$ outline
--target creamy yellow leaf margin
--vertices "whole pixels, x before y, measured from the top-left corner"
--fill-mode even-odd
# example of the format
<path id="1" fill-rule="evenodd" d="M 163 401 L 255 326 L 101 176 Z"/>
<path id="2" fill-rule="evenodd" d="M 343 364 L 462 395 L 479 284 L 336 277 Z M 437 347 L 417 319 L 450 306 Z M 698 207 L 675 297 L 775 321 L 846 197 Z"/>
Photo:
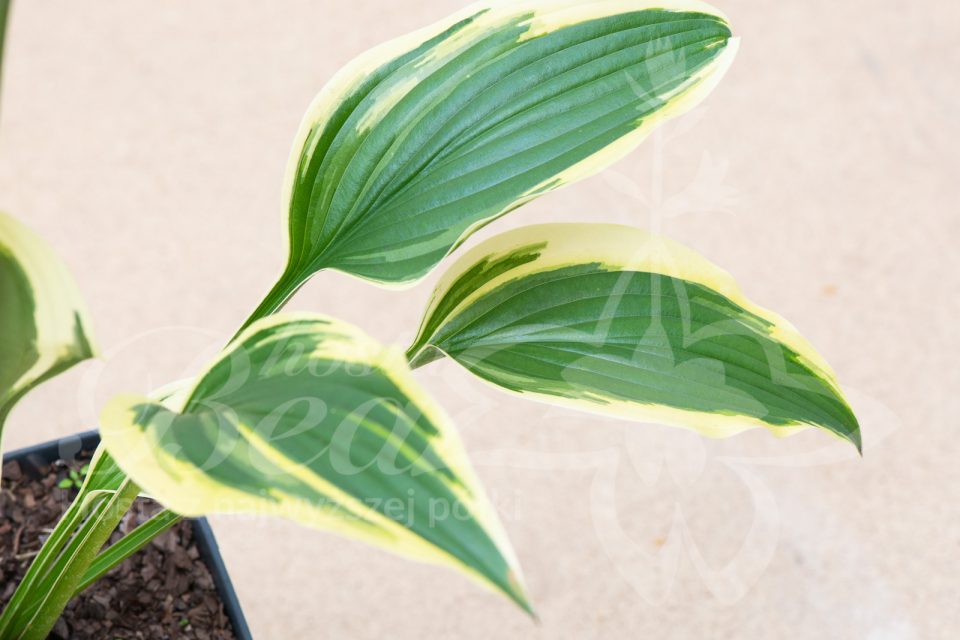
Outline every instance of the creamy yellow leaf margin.
<path id="1" fill-rule="evenodd" d="M 769 336 L 798 353 L 802 362 L 819 376 L 840 399 L 844 398 L 834 372 L 826 361 L 789 321 L 777 314 L 747 299 L 733 277 L 727 272 L 690 248 L 662 236 L 631 226 L 612 224 L 555 223 L 527 226 L 498 235 L 483 242 L 462 256 L 446 271 L 433 292 L 414 344 L 424 348 L 431 343 L 425 332 L 445 295 L 463 274 L 481 262 L 494 262 L 524 247 L 536 247 L 537 258 L 486 281 L 443 315 L 445 319 L 452 319 L 470 307 L 474 301 L 512 280 L 569 266 L 596 263 L 603 269 L 656 273 L 698 284 L 717 292 L 747 311 L 770 323 Z M 604 398 L 596 405 L 543 393 L 506 391 L 552 404 L 639 421 L 650 421 L 692 429 L 708 437 L 728 437 L 752 428 L 764 428 L 779 436 L 786 436 L 816 425 L 804 424 L 774 426 L 749 416 L 703 413 L 656 405 L 641 404 Z"/>
<path id="2" fill-rule="evenodd" d="M 473 18 L 472 22 L 432 49 L 428 57 L 420 63 L 421 75 L 466 49 L 486 34 L 522 16 L 531 16 L 525 23 L 528 27 L 523 39 L 530 39 L 583 21 L 650 9 L 698 12 L 716 16 L 729 23 L 725 14 L 706 2 L 694 0 L 525 0 L 518 2 L 503 0 L 476 3 L 432 25 L 389 41 L 362 54 L 343 67 L 317 95 L 306 112 L 294 141 L 285 176 L 282 194 L 283 232 L 290 256 L 289 217 L 295 183 L 302 158 L 312 153 L 309 143 L 312 135 L 320 130 L 340 103 L 362 84 L 369 73 L 441 34 L 462 21 Z M 460 236 L 461 242 L 478 229 L 508 212 L 545 193 L 591 176 L 622 158 L 635 148 L 659 125 L 696 107 L 716 86 L 727 72 L 739 49 L 739 38 L 733 37 L 726 44 L 725 51 L 669 96 L 669 104 L 653 115 L 644 117 L 636 130 L 549 180 L 535 187 L 504 210 L 474 224 Z M 417 83 L 418 75 L 404 82 L 399 82 L 380 98 L 378 109 L 366 115 L 365 122 L 387 111 L 404 97 Z M 415 284 L 420 278 L 406 282 L 376 282 L 386 288 L 405 289 Z M 460 245 L 455 243 L 448 254 Z"/>
<path id="3" fill-rule="evenodd" d="M 39 383 L 82 361 L 97 356 L 97 351 L 92 337 L 89 314 L 75 281 L 65 265 L 45 240 L 10 215 L 0 212 L 0 252 L 8 257 L 20 269 L 33 300 L 0 300 L 0 305 L 22 305 L 24 314 L 31 314 L 36 333 L 34 347 L 39 357 L 8 389 L 0 389 L 0 431 L 6 413 L 18 399 Z M 8 340 L 8 336 L 0 334 L 0 340 Z M 8 345 L 12 348 L 18 348 L 22 345 Z"/>
<path id="4" fill-rule="evenodd" d="M 287 469 L 291 475 L 337 502 L 336 509 L 321 508 L 296 499 L 273 487 L 260 498 L 216 481 L 195 466 L 187 464 L 155 446 L 149 434 L 136 423 L 137 407 L 153 401 L 145 396 L 123 395 L 112 398 L 101 415 L 101 439 L 118 466 L 151 496 L 163 503 L 165 507 L 183 516 L 197 517 L 213 513 L 270 515 L 292 520 L 304 525 L 362 541 L 415 560 L 451 567 L 460 570 L 487 589 L 498 591 L 485 577 L 450 553 L 431 544 L 323 478 L 298 465 L 290 465 L 251 429 L 241 426 L 248 442 L 266 459 Z M 269 329 L 281 334 L 292 321 L 315 320 L 326 322 L 325 334 L 312 355 L 321 359 L 332 359 L 378 370 L 389 378 L 440 433 L 430 446 L 463 483 L 449 488 L 491 538 L 509 567 L 516 592 L 506 594 L 531 613 L 517 559 L 506 534 L 471 466 L 455 427 L 442 409 L 414 380 L 401 349 L 383 346 L 352 325 L 331 317 L 302 313 L 283 313 L 260 320 L 244 330 L 216 360 L 188 386 L 171 395 L 165 394 L 164 406 L 179 413 L 212 368 L 242 346 L 248 338 Z"/>

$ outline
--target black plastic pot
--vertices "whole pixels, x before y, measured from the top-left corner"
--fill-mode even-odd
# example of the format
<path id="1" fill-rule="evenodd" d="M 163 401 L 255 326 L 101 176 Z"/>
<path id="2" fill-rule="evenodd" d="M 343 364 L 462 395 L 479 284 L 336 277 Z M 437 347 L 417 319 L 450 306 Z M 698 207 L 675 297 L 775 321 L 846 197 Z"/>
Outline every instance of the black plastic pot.
<path id="1" fill-rule="evenodd" d="M 191 519 L 194 539 L 201 557 L 211 574 L 226 615 L 230 622 L 237 640 L 253 640 L 222 558 L 212 530 L 206 518 Z M 81 451 L 94 451 L 99 444 L 100 440 L 98 432 L 90 431 L 61 439 L 17 450 L 5 455 L 3 459 L 4 463 L 15 460 L 19 462 L 23 473 L 31 475 L 39 475 L 38 468 L 52 463 L 58 460 L 73 461 Z"/>

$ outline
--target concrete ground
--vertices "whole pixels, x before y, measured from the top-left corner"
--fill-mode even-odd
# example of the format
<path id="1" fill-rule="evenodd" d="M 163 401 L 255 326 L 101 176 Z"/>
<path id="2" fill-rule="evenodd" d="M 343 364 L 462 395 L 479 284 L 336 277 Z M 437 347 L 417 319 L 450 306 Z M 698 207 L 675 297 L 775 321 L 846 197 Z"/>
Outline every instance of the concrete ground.
<path id="1" fill-rule="evenodd" d="M 957 637 L 960 627 L 957 599 L 960 562 L 959 464 L 960 242 L 960 113 L 958 4 L 944 0 L 910 3 L 876 0 L 772 2 L 722 1 L 742 40 L 740 55 L 725 81 L 701 109 L 669 126 L 609 172 L 541 200 L 486 229 L 471 242 L 517 225 L 556 220 L 610 221 L 653 227 L 701 251 L 736 275 L 750 297 L 790 318 L 833 364 L 864 425 L 865 456 L 818 432 L 779 441 L 759 431 L 716 442 L 660 426 L 630 424 L 524 402 L 483 386 L 447 362 L 417 373 L 453 416 L 515 546 L 540 617 L 540 624 L 451 571 L 413 563 L 332 535 L 277 521 L 216 516 L 212 521 L 254 634 L 257 638 L 839 638 L 897 640 Z M 279 184 L 302 110 L 330 76 L 360 51 L 459 9 L 456 0 L 230 2 L 119 0 L 15 2 L 9 39 L 0 134 L 0 205 L 45 235 L 73 268 L 92 309 L 105 361 L 85 364 L 28 397 L 10 419 L 5 445 L 10 449 L 92 427 L 100 407 L 114 392 L 147 390 L 196 371 L 253 307 L 283 264 Z M 382 291 L 332 272 L 313 279 L 290 307 L 328 312 L 355 322 L 386 343 L 409 340 L 436 277 L 405 293 Z"/>

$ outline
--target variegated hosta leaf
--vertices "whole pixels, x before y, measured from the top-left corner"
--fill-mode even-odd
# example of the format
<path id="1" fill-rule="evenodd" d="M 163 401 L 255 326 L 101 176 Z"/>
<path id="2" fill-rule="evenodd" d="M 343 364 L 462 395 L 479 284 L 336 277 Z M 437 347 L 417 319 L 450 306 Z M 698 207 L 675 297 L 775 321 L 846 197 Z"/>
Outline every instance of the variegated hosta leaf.
<path id="1" fill-rule="evenodd" d="M 103 412 L 101 430 L 103 441 L 118 465 L 149 494 L 174 511 L 187 516 L 215 513 L 247 513 L 275 515 L 370 542 L 409 556 L 456 567 L 500 591 L 528 610 L 515 560 L 496 517 L 474 476 L 450 421 L 413 380 L 400 350 L 385 349 L 351 325 L 321 316 L 289 315 L 260 320 L 244 331 L 190 389 L 165 403 L 137 396 L 115 398 Z"/>
<path id="2" fill-rule="evenodd" d="M 91 342 L 88 316 L 74 281 L 62 262 L 42 239 L 10 216 L 0 212 L 0 432 L 5 417 L 19 399 L 39 383 L 94 355 L 95 350 Z"/>
<path id="3" fill-rule="evenodd" d="M 709 436 L 726 436 L 753 426 L 762 426 L 782 435 L 804 426 L 821 427 L 860 446 L 860 428 L 827 363 L 785 319 L 748 301 L 728 274 L 691 250 L 638 229 L 617 225 L 556 224 L 528 227 L 498 236 L 480 245 L 456 263 L 435 290 L 419 334 L 408 354 L 415 367 L 447 354 L 476 375 L 508 390 L 601 413 L 691 427 Z"/>
<path id="4" fill-rule="evenodd" d="M 274 306 L 318 269 L 333 268 L 381 283 L 407 283 L 422 277 L 473 230 L 537 196 L 595 172 L 627 153 L 658 123 L 695 105 L 716 84 L 737 48 L 726 20 L 708 5 L 695 1 L 605 0 L 523 1 L 474 6 L 436 25 L 376 48 L 351 63 L 321 92 L 307 114 L 295 144 L 286 184 L 290 252 L 287 270 L 272 295 Z"/>

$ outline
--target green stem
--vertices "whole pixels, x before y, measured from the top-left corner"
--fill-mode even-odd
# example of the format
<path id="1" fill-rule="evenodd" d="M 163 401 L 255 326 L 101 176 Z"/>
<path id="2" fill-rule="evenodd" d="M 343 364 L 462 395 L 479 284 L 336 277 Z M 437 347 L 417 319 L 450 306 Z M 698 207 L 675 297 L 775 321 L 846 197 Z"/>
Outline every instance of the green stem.
<path id="1" fill-rule="evenodd" d="M 168 510 L 164 509 L 139 526 L 134 530 L 96 556 L 78 585 L 75 596 L 97 581 L 122 562 L 133 555 L 156 537 L 182 520 L 182 517 Z"/>
<path id="2" fill-rule="evenodd" d="M 279 311 L 304 283 L 302 279 L 285 271 L 270 291 L 231 339 L 231 343 L 246 329 L 252 324 L 257 321 Z"/>
<path id="3" fill-rule="evenodd" d="M 13 613 L 8 637 L 21 639 L 30 631 L 36 617 L 49 599 L 65 568 L 71 564 L 71 559 L 98 524 L 107 506 L 107 501 L 101 501 L 95 505 L 85 521 L 77 523 L 75 531 L 69 527 L 70 543 L 61 553 L 52 555 L 44 565 L 44 570 L 38 575 L 38 582 L 30 587 L 27 599 Z"/>
<path id="4" fill-rule="evenodd" d="M 11 625 L 31 595 L 38 592 L 33 586 L 41 581 L 48 571 L 52 562 L 56 559 L 83 517 L 81 500 L 79 495 L 59 520 L 53 532 L 43 545 L 40 551 L 31 564 L 28 570 L 0 618 L 0 638 L 5 640 L 11 636 Z"/>
<path id="5" fill-rule="evenodd" d="M 40 601 L 19 614 L 12 628 L 4 632 L 3 639 L 30 640 L 42 640 L 46 638 L 61 615 L 67 603 L 73 596 L 84 574 L 138 495 L 140 490 L 136 484 L 126 478 L 117 491 L 95 508 L 76 534 L 49 569 L 50 574 L 40 582 L 38 591 L 44 595 Z"/>

